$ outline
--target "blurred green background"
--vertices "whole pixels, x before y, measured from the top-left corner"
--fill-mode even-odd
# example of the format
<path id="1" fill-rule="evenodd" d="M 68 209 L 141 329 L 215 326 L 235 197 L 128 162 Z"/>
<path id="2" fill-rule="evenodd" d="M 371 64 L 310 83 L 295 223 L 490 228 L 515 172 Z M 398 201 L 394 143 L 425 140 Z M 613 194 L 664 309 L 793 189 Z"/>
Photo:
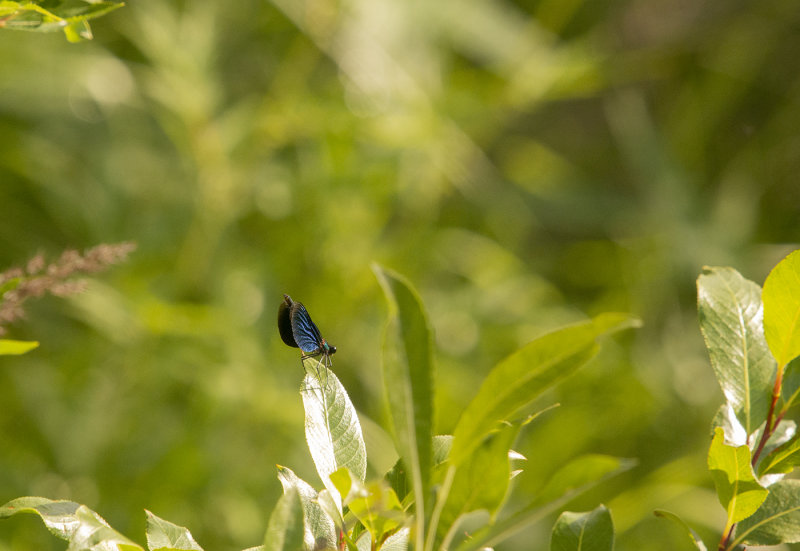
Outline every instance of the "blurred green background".
<path id="1" fill-rule="evenodd" d="M 687 549 L 683 534 L 651 514 L 657 506 L 682 514 L 713 547 L 725 522 L 705 469 L 710 419 L 721 401 L 696 322 L 694 282 L 703 265 L 732 265 L 757 283 L 800 239 L 800 32 L 800 12 L 795 1 L 579 0 L 356 0 L 190 1 L 138 0 L 92 23 L 95 41 L 73 45 L 61 35 L 0 31 L 0 271 L 41 252 L 54 259 L 63 249 L 130 240 L 139 244 L 130 261 L 96 278 L 82 296 L 29 303 L 27 319 L 11 327 L 10 336 L 43 341 L 34 353 L 0 359 L 0 503 L 25 494 L 76 500 L 95 509 L 117 529 L 144 544 L 144 508 L 189 529 L 207 550 L 232 551 L 259 544 L 280 490 L 274 465 L 283 464 L 320 487 L 304 442 L 298 353 L 280 343 L 275 321 L 282 292 L 304 302 L 329 341 L 338 347 L 333 366 L 365 418 L 384 423 L 379 340 L 387 309 L 369 265 L 376 260 L 407 275 L 419 289 L 436 332 L 437 432 L 447 433 L 493 363 L 548 329 L 609 309 L 640 315 L 646 326 L 610 344 L 599 358 L 540 402 L 562 404 L 526 431 L 516 448 L 529 458 L 510 504 L 523 504 L 558 466 L 581 453 L 596 452 L 638 458 L 639 467 L 569 506 L 575 511 L 608 503 L 618 531 L 617 550 Z M 0 522 L 0 550 L 64 549 L 33 516 Z M 497 549 L 548 549 L 551 518 Z"/>

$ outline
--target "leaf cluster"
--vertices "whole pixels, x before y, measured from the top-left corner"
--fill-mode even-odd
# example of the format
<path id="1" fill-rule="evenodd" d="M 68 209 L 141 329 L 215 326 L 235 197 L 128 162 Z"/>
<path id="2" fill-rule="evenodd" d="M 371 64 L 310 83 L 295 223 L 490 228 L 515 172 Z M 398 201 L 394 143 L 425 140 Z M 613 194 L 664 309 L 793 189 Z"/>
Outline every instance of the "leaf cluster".
<path id="1" fill-rule="evenodd" d="M 523 412 L 538 395 L 581 368 L 596 354 L 604 337 L 636 325 L 637 321 L 624 314 L 606 314 L 540 336 L 494 367 L 461 417 L 452 435 L 433 435 L 435 367 L 432 358 L 432 332 L 420 298 L 411 285 L 400 275 L 375 265 L 374 270 L 386 296 L 389 312 L 383 347 L 384 384 L 391 423 L 390 431 L 398 458 L 394 467 L 378 480 L 366 480 L 367 453 L 358 415 L 343 385 L 325 363 L 328 358 L 302 357 L 305 375 L 300 392 L 305 410 L 305 434 L 309 449 L 324 489 L 318 490 L 286 467 L 277 467 L 283 493 L 269 519 L 263 545 L 251 550 L 284 551 L 333 549 L 353 551 L 444 550 L 472 551 L 491 547 L 555 511 L 578 494 L 634 465 L 631 460 L 599 455 L 582 456 L 560 468 L 526 506 L 511 512 L 502 511 L 523 457 L 512 449 L 521 429 L 550 407 L 531 415 Z M 75 502 L 25 496 L 0 507 L 0 519 L 27 512 L 39 515 L 50 531 L 69 542 L 69 550 L 143 550 L 141 546 L 114 530 L 95 512 Z M 565 512 L 559 517 L 552 532 L 551 549 L 560 551 L 586 549 L 613 549 L 613 524 L 608 509 L 601 506 L 587 513 Z M 149 550 L 202 550 L 188 530 L 147 512 L 147 544 Z"/>
<path id="2" fill-rule="evenodd" d="M 713 421 L 713 437 L 708 454 L 708 466 L 719 500 L 726 512 L 726 523 L 717 549 L 730 551 L 742 545 L 773 545 L 800 541 L 800 482 L 786 478 L 800 463 L 800 436 L 795 422 L 784 418 L 787 413 L 798 402 L 797 365 L 796 359 L 800 353 L 800 251 L 794 251 L 771 271 L 762 288 L 731 268 L 707 267 L 697 281 L 700 325 L 715 374 L 725 399 Z M 662 512 L 664 516 L 680 523 L 690 535 L 695 549 L 705 549 L 704 544 L 689 527 L 674 515 Z"/>

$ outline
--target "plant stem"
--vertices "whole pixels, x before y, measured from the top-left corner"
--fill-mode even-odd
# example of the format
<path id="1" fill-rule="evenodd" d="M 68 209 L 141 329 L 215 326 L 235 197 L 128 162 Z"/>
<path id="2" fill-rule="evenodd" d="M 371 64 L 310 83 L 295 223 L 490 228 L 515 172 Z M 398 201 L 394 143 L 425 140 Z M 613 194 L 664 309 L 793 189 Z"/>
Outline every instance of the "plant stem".
<path id="1" fill-rule="evenodd" d="M 730 525 L 730 528 L 724 533 L 722 538 L 719 543 L 718 547 L 718 551 L 725 551 L 725 550 L 732 535 L 736 524 L 735 523 Z"/>
<path id="2" fill-rule="evenodd" d="M 771 401 L 762 435 L 757 448 L 752 457 L 751 464 L 754 468 L 766 443 L 773 433 L 784 413 L 780 413 L 773 424 L 775 413 L 775 408 L 780 397 L 782 385 L 782 379 L 785 365 L 779 365 L 777 372 L 775 382 L 772 393 Z"/>
<path id="3" fill-rule="evenodd" d="M 424 549 L 426 551 L 433 551 L 435 536 L 438 531 L 438 524 L 441 513 L 447 501 L 456 471 L 456 467 L 451 464 L 446 472 L 445 478 L 439 490 L 434 508 L 431 516 L 427 538 Z"/>

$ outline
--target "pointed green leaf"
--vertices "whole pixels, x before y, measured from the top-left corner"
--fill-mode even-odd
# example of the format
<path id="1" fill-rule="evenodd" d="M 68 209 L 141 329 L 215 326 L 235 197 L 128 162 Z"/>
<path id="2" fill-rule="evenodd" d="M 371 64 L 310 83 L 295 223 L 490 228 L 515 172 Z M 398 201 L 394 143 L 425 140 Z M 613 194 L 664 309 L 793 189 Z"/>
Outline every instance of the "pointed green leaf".
<path id="1" fill-rule="evenodd" d="M 769 451 L 765 446 L 766 456 L 758 463 L 758 477 L 768 474 L 784 474 L 792 472 L 800 463 L 800 435 L 794 433 L 797 427 L 792 426 L 793 431 L 790 439 Z M 785 424 L 785 421 L 780 422 Z"/>
<path id="2" fill-rule="evenodd" d="M 387 538 L 385 542 L 380 546 L 380 551 L 407 551 L 409 542 L 410 529 L 406 527 L 399 530 Z"/>
<path id="3" fill-rule="evenodd" d="M 0 16 L 4 19 L 3 24 L 4 28 L 43 32 L 61 30 L 65 32 L 67 39 L 74 42 L 85 39 L 91 39 L 91 32 L 88 27 L 88 20 L 98 17 L 123 6 L 124 2 L 114 1 L 101 1 L 94 0 L 85 2 L 64 2 L 54 3 L 46 9 L 37 3 L 29 2 L 14 2 L 8 1 L 0 2 Z"/>
<path id="4" fill-rule="evenodd" d="M 290 488 L 280 498 L 270 517 L 265 537 L 264 551 L 300 551 L 306 549 L 304 545 L 304 520 L 302 506 L 297 488 Z"/>
<path id="5" fill-rule="evenodd" d="M 570 461 L 549 477 L 546 483 L 531 505 L 536 507 L 563 500 L 565 496 L 571 498 L 577 493 L 589 488 L 610 476 L 629 470 L 637 464 L 634 459 L 622 458 L 599 454 L 586 454 Z"/>
<path id="6" fill-rule="evenodd" d="M 539 496 L 528 506 L 506 519 L 500 520 L 494 525 L 479 531 L 470 539 L 457 546 L 457 551 L 471 551 L 494 546 L 521 530 L 546 517 L 572 499 L 603 481 L 633 468 L 636 464 L 636 460 L 599 455 L 587 455 L 579 458 L 567 464 L 553 475 Z"/>
<path id="7" fill-rule="evenodd" d="M 776 365 L 764 339 L 763 313 L 759 286 L 743 277 L 731 268 L 706 268 L 697 281 L 700 326 L 710 357 L 713 369 L 727 401 L 731 404 L 747 434 L 751 434 L 766 417 L 772 385 L 776 371 Z"/>
<path id="8" fill-rule="evenodd" d="M 800 435 L 795 435 L 792 439 L 775 449 L 760 461 L 758 471 L 760 477 L 766 474 L 781 473 L 790 473 L 796 466 L 800 465 Z"/>
<path id="9" fill-rule="evenodd" d="M 146 510 L 147 522 L 146 534 L 148 546 L 151 551 L 157 551 L 163 549 L 170 550 L 203 551 L 201 547 L 197 543 L 187 528 L 176 525 L 161 518 Z"/>
<path id="10" fill-rule="evenodd" d="M 781 394 L 784 402 L 782 408 L 784 411 L 800 402 L 800 358 L 796 358 L 788 363 L 784 371 L 783 379 L 781 389 Z"/>
<path id="11" fill-rule="evenodd" d="M 311 549 L 320 548 L 336 548 L 337 534 L 335 523 L 321 505 L 319 501 L 319 495 L 313 487 L 299 477 L 289 468 L 278 466 L 278 477 L 282 485 L 284 493 L 293 488 L 297 490 L 303 509 L 305 521 L 304 540 L 307 547 Z"/>
<path id="12" fill-rule="evenodd" d="M 742 543 L 750 545 L 775 545 L 783 543 L 795 543 L 800 542 L 800 480 L 782 480 L 770 486 L 769 495 L 761 507 L 754 514 L 737 525 L 735 540 L 731 546 Z"/>
<path id="13" fill-rule="evenodd" d="M 0 519 L 9 517 L 20 512 L 38 514 L 52 534 L 69 541 L 68 551 L 144 551 L 141 547 L 112 528 L 97 513 L 86 507 L 70 501 L 55 501 L 38 497 L 24 497 L 7 502 L 0 510 Z"/>
<path id="14" fill-rule="evenodd" d="M 303 362 L 307 372 L 303 384 L 301 392 L 305 411 L 305 426 L 306 438 L 311 455 L 322 482 L 335 498 L 338 494 L 328 478 L 330 474 L 342 467 L 346 467 L 363 481 L 366 475 L 366 450 L 357 413 L 344 388 L 332 370 L 325 368 L 317 358 L 308 358 Z"/>
<path id="15" fill-rule="evenodd" d="M 69 541 L 68 551 L 143 551 L 142 547 L 110 527 L 98 514 L 85 506 L 81 505 L 75 513 L 79 523 L 77 530 L 72 535 Z"/>
<path id="16" fill-rule="evenodd" d="M 614 543 L 614 528 L 609 510 L 604 505 L 600 505 L 592 511 L 583 513 L 567 512 L 562 513 L 557 520 L 552 532 L 550 551 L 612 551 Z"/>
<path id="17" fill-rule="evenodd" d="M 425 499 L 428 495 L 432 465 L 433 387 L 434 374 L 432 334 L 420 297 L 410 283 L 399 274 L 376 265 L 372 268 L 384 292 L 389 308 L 389 320 L 384 334 L 383 355 L 383 376 L 385 393 L 388 401 L 396 447 L 410 476 L 415 497 L 418 523 L 417 536 L 422 537 L 422 523 L 426 515 Z"/>
<path id="18" fill-rule="evenodd" d="M 385 480 L 381 480 L 367 484 L 354 477 L 345 467 L 329 476 L 343 498 L 343 502 L 370 533 L 374 541 L 382 541 L 387 533 L 395 529 L 405 522 L 405 515 L 396 494 Z"/>
<path id="19" fill-rule="evenodd" d="M 657 510 L 653 513 L 659 517 L 667 519 L 672 521 L 682 528 L 683 531 L 687 534 L 695 548 L 699 551 L 708 551 L 705 545 L 694 530 L 682 519 L 677 515 L 668 511 L 662 510 Z"/>
<path id="20" fill-rule="evenodd" d="M 493 368 L 460 418 L 454 432 L 454 439 L 450 455 L 450 461 L 457 465 L 466 459 L 490 432 L 496 429 L 499 423 L 509 420 L 516 411 L 528 404 L 548 388 L 566 378 L 591 359 L 599 349 L 597 341 L 600 337 L 635 325 L 636 321 L 629 316 L 621 314 L 605 314 L 594 319 L 560 329 L 538 338 L 511 355 Z"/>
<path id="21" fill-rule="evenodd" d="M 39 342 L 35 341 L 24 341 L 14 340 L 0 339 L 0 355 L 20 355 L 36 348 L 39 346 Z"/>
<path id="22" fill-rule="evenodd" d="M 766 339 L 775 358 L 780 365 L 785 365 L 800 354 L 800 250 L 796 250 L 783 259 L 770 273 L 765 281 L 762 295 L 764 306 L 764 326 Z"/>
<path id="23" fill-rule="evenodd" d="M 751 458 L 750 448 L 744 445 L 736 447 L 724 444 L 724 429 L 717 427 L 708 453 L 708 466 L 715 484 L 719 500 L 727 512 L 729 523 L 736 523 L 752 515 L 765 500 L 769 492 L 759 484 L 755 478 L 750 462 Z"/>
<path id="24" fill-rule="evenodd" d="M 9 517 L 18 513 L 30 513 L 39 515 L 47 528 L 51 533 L 67 541 L 78 526 L 78 521 L 76 517 L 76 512 L 80 504 L 70 501 L 56 501 L 41 497 L 21 497 L 6 503 L 0 510 L 0 519 Z"/>
<path id="25" fill-rule="evenodd" d="M 444 532 L 449 532 L 461 516 L 472 511 L 485 509 L 493 520 L 505 498 L 511 480 L 511 468 L 508 453 L 521 428 L 521 423 L 504 425 L 499 431 L 488 436 L 479 447 L 474 450 L 470 457 L 457 467 L 447 499 L 440 516 L 440 526 Z"/>

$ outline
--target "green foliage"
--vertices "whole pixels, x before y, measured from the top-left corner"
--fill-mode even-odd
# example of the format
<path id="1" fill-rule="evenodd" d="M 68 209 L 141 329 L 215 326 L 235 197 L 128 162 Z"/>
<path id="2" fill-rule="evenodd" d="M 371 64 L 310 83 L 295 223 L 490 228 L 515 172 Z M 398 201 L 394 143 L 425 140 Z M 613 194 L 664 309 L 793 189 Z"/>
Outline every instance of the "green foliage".
<path id="1" fill-rule="evenodd" d="M 605 506 L 601 505 L 592 511 L 583 513 L 565 512 L 560 515 L 553 529 L 550 547 L 550 551 L 612 551 L 614 544 L 614 528 L 609 510 Z"/>
<path id="2" fill-rule="evenodd" d="M 323 488 L 303 435 L 304 415 L 297 391 L 304 373 L 275 331 L 275 311 L 284 291 L 304 300 L 337 352 L 334 369 L 359 413 L 368 456 L 366 481 L 378 479 L 397 459 L 388 435 L 373 439 L 376 425 L 392 428 L 382 390 L 380 342 L 386 319 L 369 263 L 395 266 L 416 283 L 436 336 L 432 434 L 450 435 L 492 366 L 533 338 L 605 311 L 631 311 L 644 320 L 644 327 L 604 345 L 589 367 L 551 388 L 509 421 L 558 401 L 563 407 L 526 425 L 514 448 L 520 454 L 503 512 L 523 511 L 562 466 L 592 451 L 638 459 L 637 467 L 561 507 L 583 511 L 604 501 L 614 514 L 617 551 L 656 551 L 689 547 L 685 534 L 650 514 L 655 507 L 677 512 L 709 543 L 716 543 L 722 515 L 707 471 L 708 421 L 723 400 L 697 325 L 694 281 L 702 265 L 732 266 L 757 283 L 797 242 L 798 120 L 800 13 L 794 0 L 741 3 L 644 1 L 294 1 L 139 0 L 91 22 L 96 38 L 72 48 L 59 33 L 0 32 L 0 267 L 18 265 L 39 250 L 46 255 L 108 241 L 136 240 L 139 251 L 126 265 L 65 300 L 36 300 L 3 338 L 43 343 L 27 355 L 0 357 L 0 503 L 22 495 L 42 495 L 87 504 L 128 537 L 145 533 L 144 507 L 188 527 L 206 549 L 236 550 L 262 543 L 265 521 L 282 488 L 270 465 L 288 465 L 317 490 Z M 27 519 L 0 523 L 0 547 L 57 551 L 65 545 Z M 497 549 L 546 549 L 555 512 L 543 516 Z M 782 424 L 797 418 L 798 374 L 789 362 L 777 408 Z M 747 441 L 738 407 L 725 434 L 738 446 Z M 759 457 L 765 462 L 778 441 L 772 436 Z"/>
<path id="3" fill-rule="evenodd" d="M 800 295 L 796 292 L 800 287 L 800 249 L 790 254 L 771 271 L 764 284 L 763 292 L 764 316 L 764 328 L 766 340 L 778 364 L 783 367 L 800 354 Z"/>
<path id="4" fill-rule="evenodd" d="M 726 399 L 714 420 L 714 435 L 708 454 L 708 465 L 720 503 L 727 510 L 726 523 L 717 549 L 732 550 L 742 543 L 753 545 L 771 545 L 800 541 L 800 525 L 797 521 L 798 490 L 795 481 L 782 479 L 800 463 L 797 457 L 798 439 L 796 423 L 782 419 L 794 401 L 794 388 L 789 391 L 790 397 L 782 402 L 784 369 L 800 352 L 796 341 L 798 309 L 796 297 L 800 295 L 800 256 L 796 250 L 779 263 L 770 273 L 761 292 L 756 284 L 746 280 L 731 268 L 709 268 L 698 279 L 698 305 L 701 327 L 716 375 Z M 703 544 L 687 526 L 696 547 L 701 548 Z M 666 518 L 685 524 L 675 514 L 664 514 Z"/>
<path id="5" fill-rule="evenodd" d="M 416 548 L 422 549 L 425 529 L 432 464 L 433 412 L 433 382 L 435 374 L 432 358 L 432 339 L 430 327 L 418 295 L 408 282 L 400 275 L 375 265 L 373 269 L 384 291 L 389 308 L 389 321 L 386 328 L 383 347 L 384 391 L 389 404 L 395 445 L 410 474 L 410 485 L 416 497 L 416 525 L 414 531 L 417 537 Z"/>
<path id="6" fill-rule="evenodd" d="M 460 435 L 430 437 L 423 447 L 419 442 L 432 417 L 432 379 L 410 364 L 419 361 L 432 369 L 430 349 L 432 337 L 419 296 L 405 278 L 377 267 L 375 272 L 386 293 L 390 320 L 384 345 L 384 377 L 397 385 L 386 385 L 386 392 L 404 396 L 395 406 L 400 417 L 394 417 L 394 444 L 411 449 L 386 476 L 365 484 L 366 460 L 365 445 L 355 408 L 338 378 L 323 362 L 326 357 L 302 357 L 306 374 L 300 391 L 304 405 L 307 443 L 325 490 L 319 492 L 288 468 L 279 467 L 278 476 L 284 491 L 269 519 L 263 550 L 364 549 L 389 551 L 395 549 L 471 549 L 499 542 L 558 507 L 568 498 L 607 477 L 625 469 L 625 461 L 599 456 L 582 458 L 555 475 L 540 493 L 539 498 L 501 523 L 496 523 L 500 509 L 506 501 L 511 479 L 520 471 L 512 471 L 510 459 L 519 455 L 511 449 L 523 426 L 539 416 L 540 412 L 518 421 L 509 417 L 531 402 L 514 393 L 504 396 L 508 406 L 501 408 L 492 400 L 486 408 L 469 407 L 464 416 L 478 410 L 478 430 L 462 432 L 478 442 L 461 455 L 454 455 Z M 636 324 L 634 319 L 615 313 L 542 336 L 494 368 L 477 396 L 486 398 L 486 388 L 496 388 L 501 376 L 505 376 L 507 387 L 520 387 L 535 396 L 584 365 L 598 349 L 598 338 Z M 19 498 L 0 509 L 0 518 L 22 511 L 37 513 L 55 534 L 87 549 L 115 548 L 132 550 L 141 548 L 108 526 L 95 512 L 73 502 L 55 502 L 42 498 Z M 588 514 L 563 513 L 554 527 L 552 544 L 555 549 L 604 549 L 613 545 L 613 529 L 607 508 L 601 507 Z M 187 529 L 161 519 L 147 511 L 147 541 L 150 550 L 202 550 Z M 481 510 L 489 513 L 472 537 L 459 536 L 464 519 Z M 421 484 L 421 472 L 436 480 L 435 507 L 427 516 L 419 492 L 429 492 L 430 482 Z M 524 360 L 532 365 L 533 382 L 521 366 Z M 576 530 L 584 543 L 575 548 L 572 539 Z M 418 464 L 425 458 L 432 463 L 425 470 Z M 402 488 L 402 504 L 393 487 Z M 557 366 L 562 372 L 557 376 L 552 372 Z M 412 452 L 424 447 L 426 454 Z"/>
<path id="7" fill-rule="evenodd" d="M 321 364 L 318 358 L 305 358 L 303 362 L 306 372 L 301 392 L 305 413 L 305 429 L 307 443 L 319 475 L 341 508 L 341 499 L 335 487 L 329 483 L 329 475 L 345 466 L 361 480 L 365 478 L 367 462 L 366 451 L 357 413 L 344 388 L 334 373 Z"/>
<path id="8" fill-rule="evenodd" d="M 175 550 L 192 551 L 203 551 L 194 539 L 188 529 L 176 525 L 158 517 L 149 511 L 145 511 L 147 518 L 147 544 L 149 549 L 153 551 L 171 551 Z"/>
<path id="9" fill-rule="evenodd" d="M 732 268 L 708 268 L 698 279 L 698 308 L 700 323 L 715 373 L 728 403 L 732 406 L 747 434 L 752 433 L 765 418 L 769 404 L 769 392 L 776 368 L 764 338 L 763 311 L 761 307 L 760 290 L 757 284 L 746 280 Z"/>
<path id="10" fill-rule="evenodd" d="M 762 506 L 751 516 L 740 523 L 737 529 L 736 538 L 731 545 L 742 543 L 749 545 L 775 545 L 783 543 L 791 543 L 800 541 L 800 481 L 794 480 L 781 480 L 769 487 L 769 494 Z"/>
<path id="11" fill-rule="evenodd" d="M 68 501 L 54 501 L 40 497 L 23 497 L 11 501 L 0 507 L 0 518 L 6 518 L 21 513 L 31 513 L 39 515 L 50 531 L 57 536 L 68 541 L 70 550 L 101 551 L 105 549 L 117 549 L 121 551 L 142 551 L 141 547 L 113 529 L 95 512 L 83 505 Z"/>
<path id="12" fill-rule="evenodd" d="M 124 2 L 116 1 L 77 0 L 69 1 L 59 0 L 55 2 L 29 1 L 18 2 L 9 0 L 4 0 L 0 5 L 0 27 L 11 29 L 42 32 L 63 31 L 70 42 L 79 42 L 83 40 L 89 40 L 93 38 L 88 21 L 106 14 L 123 6 Z"/>
<path id="13" fill-rule="evenodd" d="M 708 461 L 708 467 L 715 484 L 718 497 L 720 502 L 727 512 L 728 525 L 726 529 L 753 514 L 760 506 L 766 498 L 769 492 L 759 484 L 755 478 L 751 465 L 751 451 L 746 445 L 738 446 L 729 446 L 724 443 L 724 429 L 717 427 L 709 450 Z"/>
<path id="14" fill-rule="evenodd" d="M 305 549 L 304 540 L 304 534 L 305 516 L 297 488 L 289 487 L 278 501 L 270 517 L 265 537 L 264 551 L 293 551 Z"/>
<path id="15" fill-rule="evenodd" d="M 677 515 L 668 511 L 662 510 L 657 510 L 653 512 L 656 516 L 670 520 L 680 527 L 680 529 L 686 533 L 695 549 L 698 551 L 707 551 L 707 548 L 698 535 L 686 522 Z"/>

